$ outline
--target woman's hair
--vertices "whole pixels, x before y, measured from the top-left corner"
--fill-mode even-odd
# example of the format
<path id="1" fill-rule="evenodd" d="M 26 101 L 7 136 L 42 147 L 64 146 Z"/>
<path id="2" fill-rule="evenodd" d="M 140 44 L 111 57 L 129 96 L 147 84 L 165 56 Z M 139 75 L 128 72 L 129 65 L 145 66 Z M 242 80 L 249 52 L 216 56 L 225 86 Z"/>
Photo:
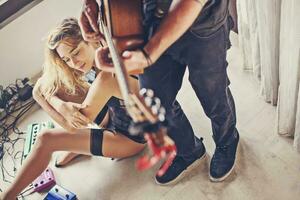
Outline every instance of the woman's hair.
<path id="1" fill-rule="evenodd" d="M 84 90 L 88 89 L 88 84 L 84 80 L 84 74 L 81 72 L 68 66 L 59 56 L 56 49 L 59 44 L 63 43 L 68 45 L 71 47 L 76 47 L 82 41 L 84 41 L 82 36 L 78 22 L 75 18 L 67 18 L 62 21 L 55 29 L 51 31 L 47 39 L 45 49 L 45 59 L 43 72 L 42 79 L 43 83 L 41 89 L 42 93 L 45 97 L 47 99 L 56 93 L 59 89 L 63 89 L 69 94 L 74 95 L 80 90 Z"/>

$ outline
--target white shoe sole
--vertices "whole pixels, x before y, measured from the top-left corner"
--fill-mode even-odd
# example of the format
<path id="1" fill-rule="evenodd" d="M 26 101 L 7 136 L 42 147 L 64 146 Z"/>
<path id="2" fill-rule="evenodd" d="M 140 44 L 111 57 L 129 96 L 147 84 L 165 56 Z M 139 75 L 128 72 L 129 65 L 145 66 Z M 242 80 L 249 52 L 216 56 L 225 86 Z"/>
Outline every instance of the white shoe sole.
<path id="1" fill-rule="evenodd" d="M 177 183 L 182 179 L 188 174 L 200 165 L 205 158 L 206 156 L 206 152 L 201 156 L 203 157 L 201 157 L 195 161 L 180 174 L 174 179 L 172 181 L 165 183 L 159 183 L 155 177 L 155 180 L 156 184 L 163 186 L 165 186 L 175 184 Z"/>
<path id="2" fill-rule="evenodd" d="M 240 142 L 239 140 L 237 148 L 236 155 L 234 163 L 232 167 L 224 176 L 219 178 L 216 178 L 212 177 L 209 173 L 209 177 L 212 182 L 221 182 L 225 180 L 231 173 L 235 167 L 236 161 L 238 156 L 239 150 Z"/>

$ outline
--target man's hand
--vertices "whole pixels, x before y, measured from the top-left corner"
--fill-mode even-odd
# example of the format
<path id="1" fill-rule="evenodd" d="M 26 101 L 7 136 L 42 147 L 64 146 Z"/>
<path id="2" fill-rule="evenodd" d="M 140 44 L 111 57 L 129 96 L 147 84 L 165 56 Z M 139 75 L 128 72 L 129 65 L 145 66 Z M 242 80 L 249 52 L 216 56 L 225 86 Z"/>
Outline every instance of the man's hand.
<path id="1" fill-rule="evenodd" d="M 134 51 L 124 51 L 122 54 L 123 61 L 126 69 L 127 69 L 128 73 L 130 73 L 138 71 L 142 71 L 147 67 L 149 67 L 152 63 L 152 62 L 149 57 L 146 56 L 142 51 L 143 50 L 138 50 Z"/>
<path id="2" fill-rule="evenodd" d="M 95 63 L 97 68 L 104 71 L 109 72 L 115 72 L 115 69 L 114 71 L 112 60 L 110 56 L 108 47 L 100 47 L 96 50 L 95 55 Z"/>
<path id="3" fill-rule="evenodd" d="M 103 40 L 103 35 L 100 33 L 97 21 L 98 21 L 99 10 L 99 6 L 101 6 L 95 1 L 97 0 L 84 0 L 83 7 L 79 20 L 79 25 L 81 29 L 84 40 L 91 42 L 98 42 Z"/>
<path id="4" fill-rule="evenodd" d="M 133 73 L 136 74 L 136 72 L 142 72 L 144 68 L 148 67 L 150 65 L 149 61 L 141 50 L 136 50 L 138 51 L 124 51 L 121 58 L 123 62 L 128 73 L 131 74 Z M 115 72 L 112 61 L 111 56 L 110 56 L 108 47 L 101 47 L 96 50 L 95 61 L 97 68 L 107 72 Z"/>
<path id="5" fill-rule="evenodd" d="M 152 38 L 148 42 L 144 47 L 144 49 L 148 55 L 147 57 L 142 51 L 126 51 L 122 53 L 122 58 L 125 66 L 128 72 L 131 73 L 136 72 L 136 69 L 140 71 L 145 68 L 156 62 L 158 59 L 166 50 L 168 48 L 186 32 L 196 19 L 207 0 L 196 1 L 192 0 L 176 0 L 178 1 L 173 1 L 170 9 L 168 14 L 161 23 L 159 28 Z M 95 60 L 98 68 L 108 72 L 114 72 L 114 69 L 111 60 L 108 55 L 109 55 L 109 50 L 101 48 L 96 52 Z M 150 56 L 150 62 L 148 61 Z"/>

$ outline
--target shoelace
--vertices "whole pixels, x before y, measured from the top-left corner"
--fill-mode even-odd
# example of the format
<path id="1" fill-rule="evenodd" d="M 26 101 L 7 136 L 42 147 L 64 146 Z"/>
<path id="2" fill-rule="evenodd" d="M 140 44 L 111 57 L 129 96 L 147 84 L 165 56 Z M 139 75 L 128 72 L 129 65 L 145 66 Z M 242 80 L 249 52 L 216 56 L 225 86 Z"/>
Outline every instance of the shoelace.
<path id="1" fill-rule="evenodd" d="M 225 155 L 226 156 L 228 148 L 228 146 L 224 146 L 226 145 L 222 146 L 217 146 L 216 149 L 215 153 L 215 157 L 218 158 L 222 157 L 222 159 Z"/>
<path id="2" fill-rule="evenodd" d="M 215 168 L 218 167 L 223 163 L 224 165 L 225 163 L 223 162 L 224 160 L 227 156 L 226 153 L 227 155 L 228 146 L 217 146 L 216 149 L 215 154 L 213 158 L 213 162 L 215 164 L 211 167 Z"/>
<path id="3" fill-rule="evenodd" d="M 179 156 L 176 156 L 171 165 L 170 168 L 177 170 L 175 171 L 180 170 L 181 166 L 180 168 L 182 162 L 182 158 L 178 157 Z"/>
<path id="4" fill-rule="evenodd" d="M 228 147 L 229 146 L 223 145 L 225 146 L 217 146 L 216 149 L 223 151 L 227 151 Z"/>

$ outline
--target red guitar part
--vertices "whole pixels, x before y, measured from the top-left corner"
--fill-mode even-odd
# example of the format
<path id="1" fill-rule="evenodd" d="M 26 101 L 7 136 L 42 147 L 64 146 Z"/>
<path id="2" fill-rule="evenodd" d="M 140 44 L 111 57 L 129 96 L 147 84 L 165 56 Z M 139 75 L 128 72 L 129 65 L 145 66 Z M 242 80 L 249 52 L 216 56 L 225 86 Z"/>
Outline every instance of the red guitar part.
<path id="1" fill-rule="evenodd" d="M 177 150 L 175 144 L 171 145 L 162 146 L 160 147 L 155 144 L 153 136 L 150 134 L 145 134 L 145 138 L 149 147 L 151 152 L 154 154 L 151 158 L 148 154 L 142 157 L 137 161 L 136 165 L 138 170 L 144 170 L 148 169 L 153 166 L 162 159 L 166 158 L 165 162 L 164 163 L 157 173 L 158 176 L 162 176 L 167 170 L 172 163 L 172 162 L 176 155 Z"/>

